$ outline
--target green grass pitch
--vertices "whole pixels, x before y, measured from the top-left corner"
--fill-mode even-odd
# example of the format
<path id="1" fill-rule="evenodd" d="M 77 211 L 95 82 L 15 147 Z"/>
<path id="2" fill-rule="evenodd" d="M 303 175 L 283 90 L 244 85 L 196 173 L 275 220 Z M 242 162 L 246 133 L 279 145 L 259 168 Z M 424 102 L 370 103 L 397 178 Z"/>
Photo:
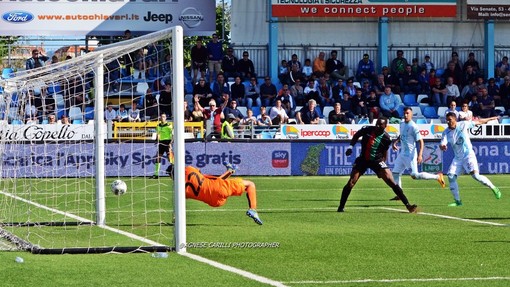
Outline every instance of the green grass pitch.
<path id="1" fill-rule="evenodd" d="M 411 203 L 419 204 L 420 214 L 408 214 L 401 202 L 388 201 L 394 194 L 382 181 L 373 176 L 363 176 L 353 190 L 343 213 L 336 213 L 341 190 L 348 177 L 246 177 L 256 183 L 259 214 L 265 225 L 259 226 L 246 216 L 247 201 L 245 196 L 229 198 L 224 207 L 212 208 L 198 201 L 187 200 L 187 232 L 188 252 L 292 286 L 510 286 L 510 266 L 508 262 L 510 242 L 510 188 L 507 175 L 487 175 L 502 190 L 503 198 L 496 200 L 491 191 L 465 174 L 458 179 L 464 207 L 447 207 L 453 199 L 448 189 L 441 189 L 436 181 L 413 180 L 408 176 L 402 177 L 404 190 Z M 153 258 L 148 254 L 56 255 L 34 255 L 23 252 L 0 252 L 3 286 L 266 286 L 259 282 L 171 253 L 168 258 Z M 126 179 L 130 189 L 126 195 L 118 198 L 109 196 L 107 204 L 119 217 L 126 211 L 157 210 L 157 206 L 143 207 L 148 204 L 172 203 L 173 197 L 170 190 L 164 199 L 130 204 L 138 185 L 146 184 L 141 178 Z M 138 234 L 156 240 L 172 240 L 166 231 L 157 233 L 144 231 Z M 165 221 L 171 212 L 171 204 L 164 213 L 156 215 Z M 171 190 L 171 181 L 161 178 L 159 182 Z M 14 261 L 17 256 L 23 257 L 25 262 L 20 264 Z M 266 244 L 265 248 L 252 248 L 257 244 Z"/>

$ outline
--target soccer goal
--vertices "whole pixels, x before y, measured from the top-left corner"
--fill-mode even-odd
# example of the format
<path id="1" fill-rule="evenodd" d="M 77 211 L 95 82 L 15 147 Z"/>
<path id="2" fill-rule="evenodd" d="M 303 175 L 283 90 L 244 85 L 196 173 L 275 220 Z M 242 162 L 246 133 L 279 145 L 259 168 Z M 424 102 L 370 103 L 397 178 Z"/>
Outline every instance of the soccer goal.
<path id="1" fill-rule="evenodd" d="M 174 190 L 184 190 L 183 182 L 171 180 L 164 170 L 170 164 L 166 157 L 161 158 L 160 171 L 156 167 L 157 147 L 154 136 L 159 116 L 163 112 L 174 118 L 174 143 L 176 178 L 181 178 L 184 162 L 184 128 L 183 124 L 184 72 L 182 28 L 177 26 L 165 30 L 99 47 L 83 55 L 27 71 L 18 71 L 12 78 L 0 80 L 3 90 L 0 101 L 0 175 L 0 250 L 24 250 L 40 254 L 81 253 L 177 251 L 185 240 L 184 198 L 175 195 Z M 119 179 L 126 183 L 127 191 L 113 194 L 110 184 Z"/>

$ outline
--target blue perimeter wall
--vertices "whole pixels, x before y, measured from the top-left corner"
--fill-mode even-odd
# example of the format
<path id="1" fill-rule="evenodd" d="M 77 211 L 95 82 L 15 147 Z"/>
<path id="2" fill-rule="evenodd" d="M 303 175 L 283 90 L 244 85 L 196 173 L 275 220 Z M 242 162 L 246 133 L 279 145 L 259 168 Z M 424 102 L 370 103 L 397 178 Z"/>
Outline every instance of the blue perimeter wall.
<path id="1" fill-rule="evenodd" d="M 225 169 L 222 164 L 225 160 L 240 166 L 237 175 L 258 175 L 262 176 L 279 175 L 349 175 L 353 163 L 360 150 L 360 145 L 356 144 L 354 154 L 346 158 L 345 151 L 349 142 L 322 142 L 318 141 L 296 142 L 285 142 L 270 141 L 266 142 L 207 142 L 186 142 L 185 164 L 198 167 L 206 174 L 221 174 Z M 2 173 L 4 177 L 66 177 L 94 176 L 94 161 L 92 144 L 80 144 L 62 143 L 64 144 L 27 145 L 7 146 L 2 157 Z M 152 143 L 108 143 L 105 148 L 106 176 L 151 176 L 154 172 L 155 156 L 157 146 Z M 510 173 L 509 161 L 510 149 L 510 141 L 480 141 L 473 144 L 479 163 L 481 173 L 486 174 Z M 439 150 L 438 142 L 425 142 L 424 162 L 418 169 L 430 172 L 447 171 L 453 156 L 450 150 L 444 153 Z M 390 149 L 387 164 L 392 167 L 398 153 Z M 168 162 L 163 159 L 163 172 Z"/>

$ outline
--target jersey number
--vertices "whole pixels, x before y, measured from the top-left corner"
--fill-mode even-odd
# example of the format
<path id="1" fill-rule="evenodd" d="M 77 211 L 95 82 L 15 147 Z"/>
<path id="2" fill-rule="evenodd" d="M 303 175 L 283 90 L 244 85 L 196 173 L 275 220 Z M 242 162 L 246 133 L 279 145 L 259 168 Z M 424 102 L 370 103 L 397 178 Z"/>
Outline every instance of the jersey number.
<path id="1" fill-rule="evenodd" d="M 201 176 L 195 172 L 191 172 L 188 176 L 187 183 L 186 181 L 185 188 L 190 187 L 190 188 L 195 196 L 198 196 L 200 192 L 201 187 L 203 183 L 203 178 L 199 177 Z M 197 182 L 198 186 L 195 187 L 190 181 L 193 176 L 196 177 Z"/>

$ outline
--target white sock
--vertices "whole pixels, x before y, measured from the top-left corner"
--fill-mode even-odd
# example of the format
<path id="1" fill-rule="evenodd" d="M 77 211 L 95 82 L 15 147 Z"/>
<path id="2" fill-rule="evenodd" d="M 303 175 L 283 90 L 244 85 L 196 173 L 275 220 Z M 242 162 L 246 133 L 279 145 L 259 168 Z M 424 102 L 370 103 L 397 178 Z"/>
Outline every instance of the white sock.
<path id="1" fill-rule="evenodd" d="M 415 178 L 418 179 L 432 180 L 433 179 L 437 180 L 440 177 L 436 174 L 433 174 L 425 172 L 423 172 L 415 174 Z"/>
<path id="2" fill-rule="evenodd" d="M 482 175 L 478 173 L 474 173 L 473 175 L 472 173 L 472 177 L 479 182 L 492 189 L 494 188 L 494 186 L 490 180 L 485 176 Z"/>
<path id="3" fill-rule="evenodd" d="M 450 175 L 448 176 L 449 180 L 449 185 L 451 193 L 456 201 L 460 201 L 460 197 L 458 185 L 457 181 L 457 177 L 456 175 L 450 176 Z"/>
<path id="4" fill-rule="evenodd" d="M 393 178 L 395 182 L 396 182 L 398 186 L 402 187 L 401 181 L 401 177 L 400 174 L 396 173 L 393 173 Z"/>

